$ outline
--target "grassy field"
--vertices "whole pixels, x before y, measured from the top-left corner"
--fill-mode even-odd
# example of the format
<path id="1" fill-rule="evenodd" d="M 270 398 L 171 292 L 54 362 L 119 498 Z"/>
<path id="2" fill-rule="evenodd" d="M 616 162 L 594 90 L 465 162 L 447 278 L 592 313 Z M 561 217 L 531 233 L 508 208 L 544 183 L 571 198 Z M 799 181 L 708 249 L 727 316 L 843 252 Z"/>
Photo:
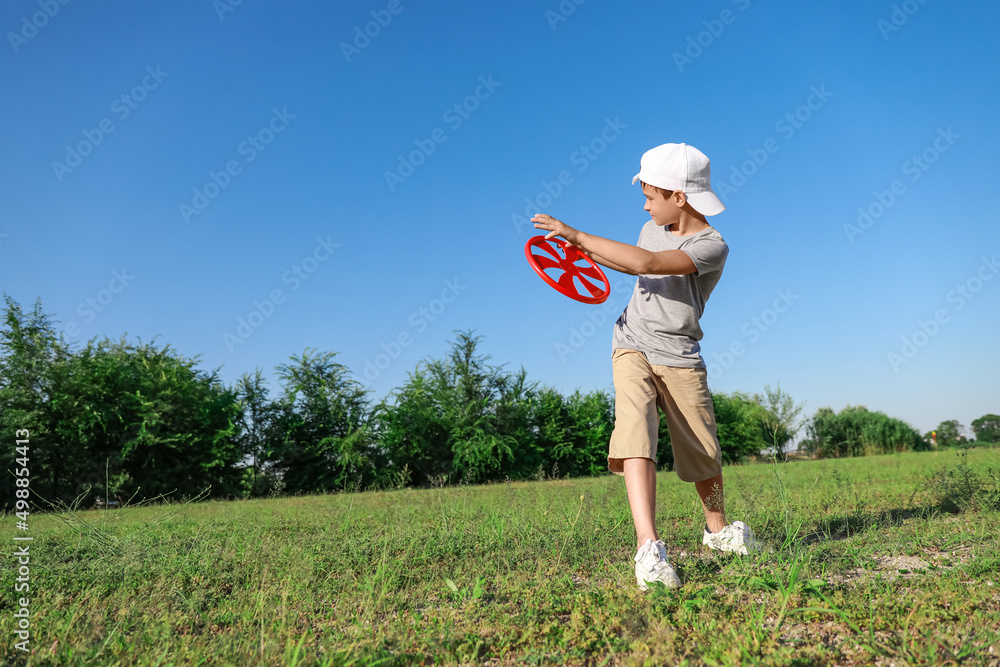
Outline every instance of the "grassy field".
<path id="1" fill-rule="evenodd" d="M 16 652 L 12 632 L 15 567 L 9 558 L 2 577 L 3 664 L 62 665 L 383 665 L 421 664 L 738 665 L 1000 664 L 1000 449 L 944 452 L 730 467 L 725 470 L 728 518 L 748 522 L 771 551 L 752 558 L 708 551 L 700 546 L 702 515 L 693 487 L 664 472 L 658 478 L 658 525 L 683 582 L 681 589 L 638 592 L 633 574 L 634 535 L 622 479 L 611 477 L 243 501 L 168 505 L 32 516 L 31 604 L 32 654 Z"/>

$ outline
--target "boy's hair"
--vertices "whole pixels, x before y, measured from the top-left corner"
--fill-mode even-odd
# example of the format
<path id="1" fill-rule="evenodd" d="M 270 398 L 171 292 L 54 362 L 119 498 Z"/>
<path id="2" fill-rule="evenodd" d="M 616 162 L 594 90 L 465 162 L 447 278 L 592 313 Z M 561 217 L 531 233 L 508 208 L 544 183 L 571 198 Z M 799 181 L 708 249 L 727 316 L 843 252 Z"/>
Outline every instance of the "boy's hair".
<path id="1" fill-rule="evenodd" d="M 647 183 L 643 181 L 640 181 L 641 187 L 649 187 L 661 194 L 665 199 L 672 195 L 674 191 L 664 189 Z"/>

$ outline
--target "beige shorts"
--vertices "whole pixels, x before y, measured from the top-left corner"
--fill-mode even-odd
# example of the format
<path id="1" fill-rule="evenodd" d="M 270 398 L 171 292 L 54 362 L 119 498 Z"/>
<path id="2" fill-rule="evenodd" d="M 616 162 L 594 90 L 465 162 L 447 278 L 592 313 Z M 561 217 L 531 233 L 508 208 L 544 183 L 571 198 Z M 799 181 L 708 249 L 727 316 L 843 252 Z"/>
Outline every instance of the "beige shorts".
<path id="1" fill-rule="evenodd" d="M 707 383 L 706 368 L 683 368 L 649 364 L 644 354 L 636 349 L 614 349 L 612 360 L 615 391 L 615 426 L 610 440 L 608 460 L 609 471 L 623 475 L 623 459 L 639 457 L 656 460 L 660 408 L 666 416 L 674 458 L 674 468 L 681 481 L 696 482 L 711 478 L 721 473 L 721 457 L 713 406 Z"/>

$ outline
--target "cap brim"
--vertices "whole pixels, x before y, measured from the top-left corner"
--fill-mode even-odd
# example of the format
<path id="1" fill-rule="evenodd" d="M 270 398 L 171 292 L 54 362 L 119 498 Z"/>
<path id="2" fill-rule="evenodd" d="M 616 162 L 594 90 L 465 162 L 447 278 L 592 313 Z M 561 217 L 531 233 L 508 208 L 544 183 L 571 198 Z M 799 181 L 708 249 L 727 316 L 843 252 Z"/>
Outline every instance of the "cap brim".
<path id="1" fill-rule="evenodd" d="M 633 185 L 641 181 L 646 184 L 666 190 L 671 191 L 679 189 L 661 181 L 652 182 L 659 179 L 647 175 L 643 181 L 643 175 L 641 172 L 633 177 L 632 182 Z"/>
<path id="2" fill-rule="evenodd" d="M 685 193 L 687 200 L 692 206 L 696 210 L 703 215 L 708 216 L 714 216 L 726 210 L 726 208 L 719 198 L 711 191 L 707 191 L 693 194 Z M 632 183 L 633 185 L 639 181 L 641 176 L 641 172 L 633 176 Z M 671 190 L 672 188 L 665 187 L 664 189 Z"/>
<path id="3" fill-rule="evenodd" d="M 726 210 L 726 208 L 719 198 L 711 191 L 689 194 L 685 193 L 687 200 L 696 211 L 706 216 L 714 216 Z"/>

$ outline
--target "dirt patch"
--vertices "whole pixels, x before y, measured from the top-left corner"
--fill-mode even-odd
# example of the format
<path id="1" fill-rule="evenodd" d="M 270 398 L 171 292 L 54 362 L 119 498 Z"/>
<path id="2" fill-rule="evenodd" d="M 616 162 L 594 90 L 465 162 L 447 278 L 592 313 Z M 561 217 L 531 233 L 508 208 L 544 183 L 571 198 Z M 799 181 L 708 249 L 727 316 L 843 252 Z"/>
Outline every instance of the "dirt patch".
<path id="1" fill-rule="evenodd" d="M 931 564 L 924 560 L 913 556 L 889 556 L 875 559 L 877 563 L 876 569 L 887 574 L 893 573 L 894 571 L 902 576 L 908 576 L 913 574 L 913 570 L 926 570 Z"/>
<path id="2" fill-rule="evenodd" d="M 971 561 L 975 558 L 971 546 L 959 546 L 946 550 L 929 549 L 923 552 L 921 557 L 901 555 L 874 555 L 869 562 L 860 567 L 853 568 L 841 574 L 833 574 L 829 576 L 830 582 L 835 584 L 842 583 L 856 585 L 876 577 L 886 580 L 911 579 L 935 571 L 947 571 Z"/>
<path id="3" fill-rule="evenodd" d="M 857 584 L 877 576 L 884 580 L 910 579 L 926 573 L 933 564 L 925 560 L 914 556 L 874 556 L 871 565 L 864 567 L 853 568 L 840 575 L 830 575 L 831 583 L 838 583 Z M 941 569 L 950 569 L 951 566 L 937 565 Z"/>

